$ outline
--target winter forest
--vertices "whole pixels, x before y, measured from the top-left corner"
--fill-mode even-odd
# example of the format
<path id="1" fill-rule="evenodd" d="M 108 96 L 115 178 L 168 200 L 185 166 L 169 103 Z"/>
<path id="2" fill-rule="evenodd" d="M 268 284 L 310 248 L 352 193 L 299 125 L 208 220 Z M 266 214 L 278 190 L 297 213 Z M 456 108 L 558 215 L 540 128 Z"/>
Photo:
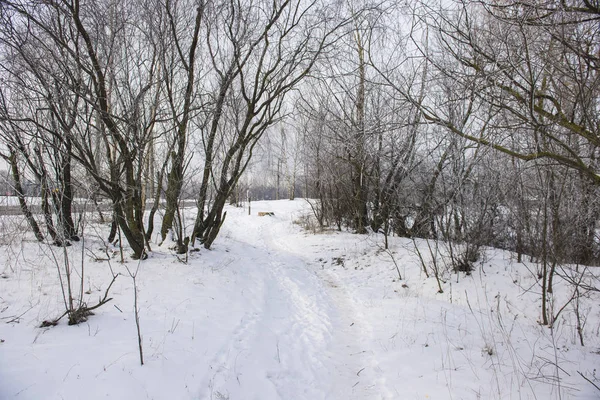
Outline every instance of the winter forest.
<path id="1" fill-rule="evenodd" d="M 0 0 L 0 399 L 473 399 L 600 399 L 600 4 L 598 0 Z"/>

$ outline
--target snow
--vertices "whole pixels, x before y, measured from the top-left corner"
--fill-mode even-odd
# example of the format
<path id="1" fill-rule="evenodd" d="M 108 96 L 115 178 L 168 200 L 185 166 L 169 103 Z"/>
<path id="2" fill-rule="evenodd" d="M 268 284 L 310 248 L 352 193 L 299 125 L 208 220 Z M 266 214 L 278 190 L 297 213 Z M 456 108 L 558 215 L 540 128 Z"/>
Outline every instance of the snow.
<path id="1" fill-rule="evenodd" d="M 0 206 L 19 206 L 20 204 L 17 196 L 0 196 Z M 25 200 L 27 204 L 40 204 L 41 201 L 39 197 L 25 197 Z"/>
<path id="2" fill-rule="evenodd" d="M 305 200 L 253 202 L 251 217 L 246 209 L 230 207 L 223 229 L 212 250 L 192 252 L 186 265 L 169 250 L 167 241 L 139 265 L 137 280 L 145 365 L 139 363 L 133 302 L 135 288 L 126 268 L 133 272 L 138 266 L 137 260 L 121 265 L 118 249 L 109 247 L 110 262 L 94 260 L 107 257 L 102 239 L 107 227 L 88 228 L 87 239 L 66 249 L 73 267 L 85 266 L 84 288 L 88 304 L 94 304 L 111 281 L 110 267 L 120 274 L 110 292 L 111 300 L 80 326 L 68 326 L 63 319 L 56 327 L 38 328 L 41 322 L 61 315 L 62 300 L 54 257 L 61 261 L 61 250 L 38 244 L 21 234 L 4 234 L 0 261 L 0 399 L 327 399 L 598 399 L 600 393 L 578 374 L 578 370 L 598 385 L 600 358 L 600 303 L 597 295 L 581 300 L 586 319 L 586 347 L 579 346 L 570 305 L 561 313 L 552 330 L 539 324 L 539 295 L 535 289 L 534 264 L 517 264 L 510 253 L 488 248 L 485 260 L 471 276 L 455 275 L 444 284 L 444 293 L 437 293 L 436 279 L 424 277 L 411 240 L 390 237 L 390 252 L 382 250 L 383 237 L 330 231 L 312 234 L 295 223 L 310 211 Z M 569 287 L 559 280 L 554 291 L 558 308 L 564 303 Z M 403 280 L 399 280 L 392 258 L 398 263 Z M 260 211 L 273 211 L 275 216 L 257 216 Z M 11 225 L 3 221 L 5 233 Z"/>

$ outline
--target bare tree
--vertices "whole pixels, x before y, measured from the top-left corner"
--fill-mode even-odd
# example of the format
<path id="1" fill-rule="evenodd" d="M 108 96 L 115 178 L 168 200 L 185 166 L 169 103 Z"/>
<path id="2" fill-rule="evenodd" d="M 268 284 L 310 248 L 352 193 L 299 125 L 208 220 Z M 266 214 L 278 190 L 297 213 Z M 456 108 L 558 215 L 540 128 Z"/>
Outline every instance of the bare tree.
<path id="1" fill-rule="evenodd" d="M 323 54 L 335 41 L 340 30 L 348 21 L 342 19 L 328 19 L 323 17 L 331 12 L 328 5 L 319 1 L 305 2 L 287 0 L 277 3 L 256 5 L 244 2 L 223 4 L 212 9 L 211 17 L 207 19 L 207 43 L 214 79 L 218 83 L 214 89 L 214 98 L 202 136 L 204 159 L 204 167 L 198 202 L 198 213 L 192 236 L 192 243 L 197 237 L 208 249 L 214 241 L 225 217 L 223 210 L 226 201 L 250 161 L 255 146 L 266 130 L 282 117 L 286 95 L 303 80 Z M 214 193 L 211 199 L 211 188 Z"/>
<path id="2" fill-rule="evenodd" d="M 5 20 L 10 23 L 11 35 L 4 37 L 4 43 L 16 51 L 17 61 L 42 88 L 40 96 L 45 101 L 46 117 L 42 120 L 36 111 L 20 120 L 47 135 L 58 145 L 64 148 L 62 161 L 56 164 L 67 175 L 71 156 L 82 165 L 98 186 L 113 202 L 116 223 L 123 233 L 137 258 L 144 256 L 145 243 L 142 215 L 144 208 L 141 192 L 142 173 L 153 115 L 149 110 L 148 101 L 157 81 L 156 47 L 150 35 L 151 16 L 134 9 L 134 5 L 122 5 L 93 2 L 82 5 L 78 0 L 44 2 L 5 2 Z M 63 195 L 69 197 L 69 186 L 65 186 Z M 131 22 L 134 16 L 141 16 L 136 23 Z M 11 115 L 12 120 L 19 120 L 19 116 Z M 44 145 L 51 146 L 47 140 Z"/>
<path id="3" fill-rule="evenodd" d="M 526 161 L 548 159 L 579 171 L 596 183 L 600 182 L 595 160 L 599 141 L 595 132 L 598 128 L 598 111 L 593 105 L 597 100 L 599 83 L 597 58 L 589 43 L 597 32 L 597 21 L 600 17 L 595 6 L 584 2 L 581 6 L 554 6 L 550 4 L 513 2 L 495 6 L 465 0 L 456 2 L 449 8 L 438 8 L 422 3 L 413 10 L 419 26 L 414 32 L 426 30 L 436 33 L 429 39 L 429 47 L 425 48 L 420 36 L 415 34 L 413 42 L 433 72 L 430 76 L 431 95 L 419 106 L 425 119 L 461 136 Z M 438 81 L 446 78 L 454 80 L 462 97 L 455 99 L 473 111 L 465 123 L 458 125 L 448 115 L 439 112 L 438 107 L 443 98 L 436 99 L 433 94 Z M 407 98 L 417 104 L 417 100 L 408 85 L 392 80 L 388 82 Z M 553 32 L 556 25 L 561 27 L 558 33 Z M 485 134 L 480 130 L 483 125 L 487 126 Z"/>
<path id="4" fill-rule="evenodd" d="M 168 230 L 172 228 L 183 183 L 185 165 L 187 152 L 186 148 L 189 122 L 196 107 L 194 99 L 195 82 L 199 74 L 197 70 L 200 37 L 206 4 L 202 1 L 195 5 L 168 0 L 165 4 L 165 11 L 168 29 L 164 36 L 168 42 L 164 44 L 164 80 L 169 107 L 172 114 L 174 137 L 174 145 L 168 156 L 171 161 L 171 168 L 167 176 L 166 199 L 166 208 L 162 223 L 161 232 L 162 240 L 165 240 Z M 182 254 L 187 252 L 187 244 L 183 243 L 183 234 L 180 230 L 177 235 L 178 253 Z M 187 9 L 194 7 L 196 12 L 192 14 L 194 21 L 187 21 Z M 179 92 L 184 94 L 180 100 Z M 189 37 L 182 36 L 189 33 Z"/>

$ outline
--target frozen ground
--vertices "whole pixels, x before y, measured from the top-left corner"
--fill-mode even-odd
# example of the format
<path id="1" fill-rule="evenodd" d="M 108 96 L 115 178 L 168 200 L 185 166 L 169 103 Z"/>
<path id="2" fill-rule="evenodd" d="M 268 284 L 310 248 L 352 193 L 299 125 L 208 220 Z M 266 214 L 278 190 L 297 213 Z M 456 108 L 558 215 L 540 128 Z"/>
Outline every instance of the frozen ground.
<path id="1" fill-rule="evenodd" d="M 111 282 L 111 269 L 120 274 L 111 290 L 111 300 L 80 326 L 68 326 L 64 320 L 53 328 L 38 328 L 41 322 L 61 315 L 62 300 L 55 260 L 61 260 L 61 250 L 23 239 L 15 218 L 2 220 L 3 242 L 0 252 L 0 399 L 216 399 L 220 400 L 323 399 L 599 399 L 600 393 L 580 375 L 600 384 L 600 300 L 597 295 L 582 299 L 579 306 L 585 321 L 585 347 L 580 346 L 570 303 L 560 315 L 552 330 L 538 324 L 540 302 L 534 274 L 535 265 L 517 264 L 507 252 L 488 250 L 483 264 L 469 277 L 452 275 L 444 284 L 444 293 L 438 293 L 436 279 L 424 277 L 411 240 L 391 238 L 390 251 L 382 250 L 382 236 L 332 232 L 312 234 L 295 223 L 308 213 L 305 200 L 252 203 L 252 217 L 242 208 L 229 208 L 222 235 L 210 251 L 193 252 L 185 265 L 164 246 L 154 248 L 149 259 L 140 265 L 137 280 L 145 365 L 140 367 L 133 307 L 134 286 L 125 266 L 134 272 L 138 262 L 119 263 L 119 251 L 109 247 L 110 262 L 96 260 L 107 258 L 101 232 L 95 234 L 91 220 L 87 225 L 87 239 L 68 248 L 70 262 L 79 271 L 83 257 L 85 298 L 92 305 Z M 568 285 L 559 280 L 555 286 L 555 310 L 560 309 L 570 294 Z M 258 217 L 258 211 L 274 211 L 274 216 Z M 394 260 L 404 279 L 399 280 Z M 425 242 L 416 242 L 424 250 Z"/>

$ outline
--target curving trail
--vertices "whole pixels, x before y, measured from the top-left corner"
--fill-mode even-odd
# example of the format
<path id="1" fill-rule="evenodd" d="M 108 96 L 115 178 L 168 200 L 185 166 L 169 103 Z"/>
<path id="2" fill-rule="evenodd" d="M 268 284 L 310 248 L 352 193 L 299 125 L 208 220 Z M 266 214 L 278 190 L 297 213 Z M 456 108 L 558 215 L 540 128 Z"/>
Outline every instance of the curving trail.
<path id="1" fill-rule="evenodd" d="M 247 291 L 248 304 L 245 313 L 231 336 L 216 355 L 211 364 L 217 366 L 206 384 L 205 398 L 258 399 L 375 399 L 393 398 L 386 388 L 377 363 L 369 351 L 371 337 L 369 328 L 358 313 L 347 293 L 337 282 L 334 275 L 318 271 L 307 252 L 303 254 L 283 240 L 285 234 L 290 232 L 291 215 L 278 215 L 271 217 L 251 217 L 253 222 L 243 229 L 229 232 L 231 252 L 245 262 L 251 268 Z"/>

